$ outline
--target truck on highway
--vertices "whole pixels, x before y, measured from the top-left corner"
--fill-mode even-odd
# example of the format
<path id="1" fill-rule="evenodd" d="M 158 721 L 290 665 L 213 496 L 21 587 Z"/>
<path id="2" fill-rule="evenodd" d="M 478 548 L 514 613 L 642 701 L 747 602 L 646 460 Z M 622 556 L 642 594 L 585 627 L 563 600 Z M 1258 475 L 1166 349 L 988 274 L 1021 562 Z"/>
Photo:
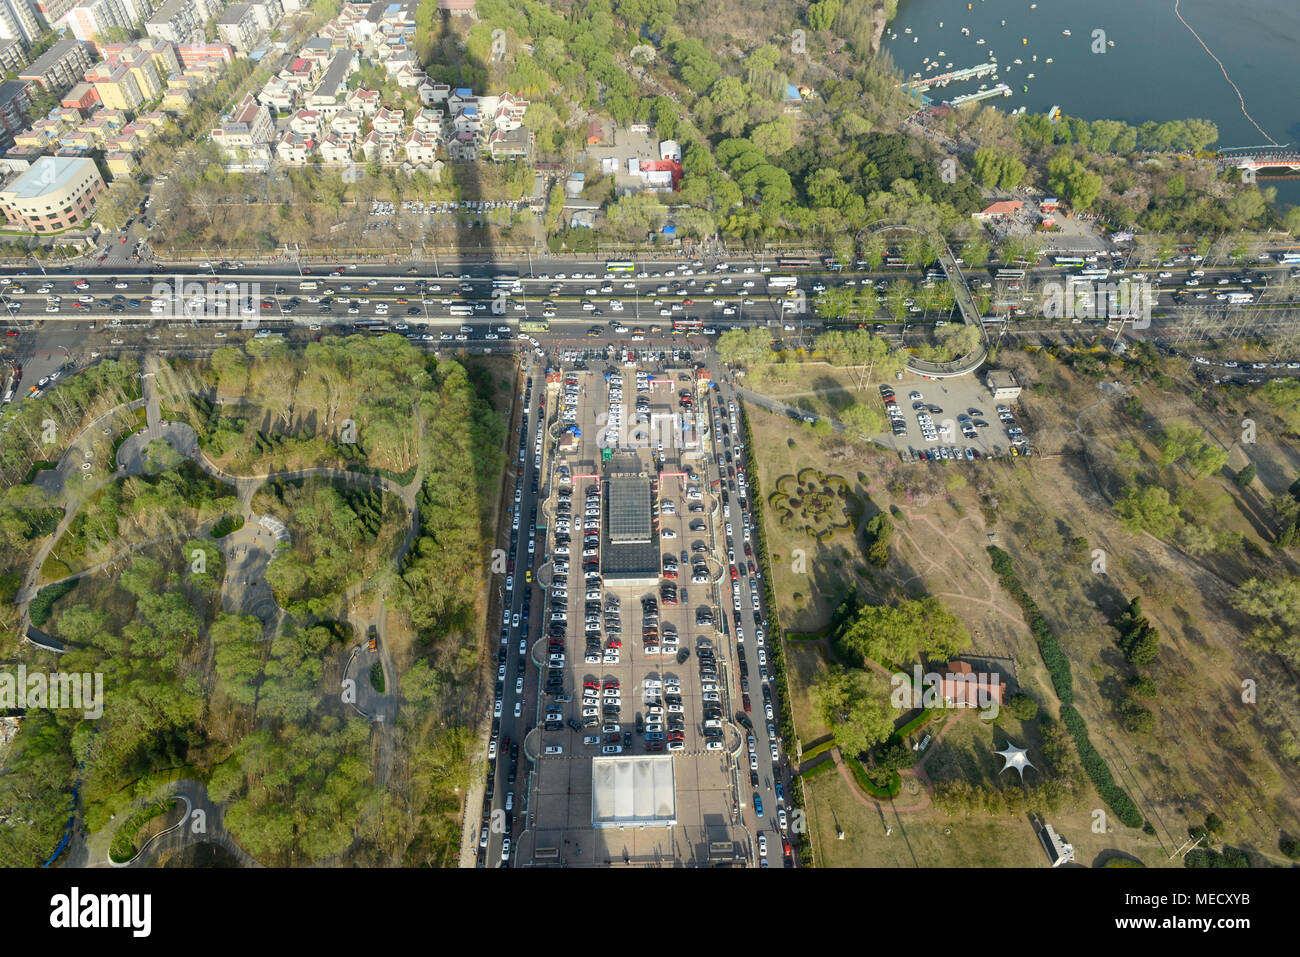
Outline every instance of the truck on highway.
<path id="1" fill-rule="evenodd" d="M 368 650 L 372 652 L 377 651 L 377 630 L 374 624 L 370 624 L 367 632 L 368 640 Z"/>

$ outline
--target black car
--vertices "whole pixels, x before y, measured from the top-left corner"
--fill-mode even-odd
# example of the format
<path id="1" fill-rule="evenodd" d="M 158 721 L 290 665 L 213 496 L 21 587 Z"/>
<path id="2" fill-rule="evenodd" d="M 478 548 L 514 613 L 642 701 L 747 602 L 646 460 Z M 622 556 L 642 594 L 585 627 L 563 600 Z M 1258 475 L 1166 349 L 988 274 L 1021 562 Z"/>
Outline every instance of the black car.
<path id="1" fill-rule="evenodd" d="M 679 665 L 684 663 L 689 657 L 690 652 L 688 648 L 683 648 L 678 651 L 676 659 Z"/>

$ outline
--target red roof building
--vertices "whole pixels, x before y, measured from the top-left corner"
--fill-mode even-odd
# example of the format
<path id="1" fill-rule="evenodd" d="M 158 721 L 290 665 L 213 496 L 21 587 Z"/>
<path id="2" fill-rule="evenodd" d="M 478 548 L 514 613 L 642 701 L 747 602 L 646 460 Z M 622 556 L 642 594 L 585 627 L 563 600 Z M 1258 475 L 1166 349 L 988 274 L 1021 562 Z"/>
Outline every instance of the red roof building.
<path id="1" fill-rule="evenodd" d="M 979 213 L 973 214 L 974 218 L 981 220 L 988 220 L 1003 216 L 1009 216 L 1018 213 L 1024 205 L 1022 201 L 1011 200 L 995 202 Z"/>

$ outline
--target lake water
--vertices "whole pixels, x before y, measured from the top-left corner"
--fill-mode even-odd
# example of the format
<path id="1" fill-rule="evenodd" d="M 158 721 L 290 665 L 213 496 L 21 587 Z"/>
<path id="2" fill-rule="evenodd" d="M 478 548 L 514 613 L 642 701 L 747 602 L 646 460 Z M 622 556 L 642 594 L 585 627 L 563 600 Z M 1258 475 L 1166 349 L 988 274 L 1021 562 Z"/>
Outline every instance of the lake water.
<path id="1" fill-rule="evenodd" d="M 938 100 L 977 90 L 980 84 L 1007 83 L 1014 95 L 983 101 L 999 108 L 1044 112 L 1057 104 L 1065 113 L 1090 120 L 1110 118 L 1133 123 L 1203 117 L 1216 123 L 1220 133 L 1218 147 L 1300 144 L 1300 72 L 1295 65 L 1300 49 L 1300 0 L 1180 0 L 1177 11 L 1216 56 L 1239 91 L 1254 124 L 1243 113 L 1240 99 L 1220 68 L 1174 12 L 1175 0 L 1038 0 L 1033 10 L 1030 0 L 974 0 L 967 10 L 967 0 L 901 0 L 898 14 L 887 32 L 884 45 L 904 73 L 926 73 L 925 57 L 953 69 L 975 66 L 996 55 L 999 78 L 956 82 L 928 94 Z M 1277 185 L 1279 202 L 1300 204 L 1300 181 L 1264 182 L 1260 185 Z M 1103 47 L 1105 53 L 1093 53 L 1095 30 L 1104 30 Z"/>

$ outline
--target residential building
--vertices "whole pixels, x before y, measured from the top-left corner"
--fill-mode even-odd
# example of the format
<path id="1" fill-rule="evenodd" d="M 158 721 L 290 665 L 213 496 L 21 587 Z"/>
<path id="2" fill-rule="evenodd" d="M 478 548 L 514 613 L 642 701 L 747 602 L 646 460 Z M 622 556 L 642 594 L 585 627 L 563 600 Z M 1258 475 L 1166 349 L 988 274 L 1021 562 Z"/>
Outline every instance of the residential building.
<path id="1" fill-rule="evenodd" d="M 0 0 L 0 38 L 18 40 L 25 44 L 30 44 L 38 38 L 43 31 L 43 27 L 32 6 L 27 0 Z"/>
<path id="2" fill-rule="evenodd" d="M 496 130 L 491 133 L 488 140 L 488 148 L 491 156 L 495 161 L 526 160 L 531 159 L 534 139 L 532 131 L 523 127 L 509 130 Z"/>
<path id="3" fill-rule="evenodd" d="M 24 41 L 19 38 L 13 38 L 0 41 L 0 73 L 11 72 L 17 72 L 29 62 Z"/>
<path id="4" fill-rule="evenodd" d="M 60 95 L 80 81 L 91 64 L 91 58 L 84 44 L 74 38 L 65 38 L 58 41 L 38 59 L 18 73 L 18 78 L 37 83 L 44 89 Z"/>
<path id="5" fill-rule="evenodd" d="M 385 133 L 372 129 L 362 141 L 361 146 L 363 154 L 368 162 L 392 163 L 396 160 L 401 141 L 398 135 L 393 133 Z"/>
<path id="6" fill-rule="evenodd" d="M 404 142 L 405 153 L 408 161 L 412 164 L 418 166 L 431 166 L 437 159 L 437 154 L 440 147 L 440 137 L 435 133 L 412 130 Z"/>
<path id="7" fill-rule="evenodd" d="M 344 165 L 351 162 L 355 146 L 355 138 L 332 131 L 325 134 L 320 143 L 319 149 L 324 163 L 335 165 Z"/>
<path id="8" fill-rule="evenodd" d="M 257 95 L 258 101 L 269 108 L 281 112 L 286 112 L 293 109 L 297 99 L 297 90 L 281 76 L 273 76 Z"/>
<path id="9" fill-rule="evenodd" d="M 138 162 L 134 153 L 129 151 L 114 151 L 105 154 L 105 163 L 109 172 L 114 179 L 121 177 L 131 178 L 138 168 Z"/>
<path id="10" fill-rule="evenodd" d="M 145 98 L 130 66 L 116 58 L 99 63 L 85 74 L 87 82 L 93 83 L 101 101 L 107 107 L 135 112 L 143 103 Z"/>
<path id="11" fill-rule="evenodd" d="M 35 7 L 47 25 L 53 25 L 59 22 L 71 9 L 78 0 L 36 0 L 31 5 Z"/>
<path id="12" fill-rule="evenodd" d="M 0 210 L 11 223 L 38 233 L 53 232 L 81 224 L 93 214 L 98 196 L 106 187 L 93 160 L 79 158 L 41 157 L 25 172 L 0 189 Z"/>
<path id="13" fill-rule="evenodd" d="M 204 41 L 203 28 L 205 23 L 214 16 L 221 6 L 220 0 L 166 0 L 145 23 L 146 34 L 156 39 L 177 44 L 191 44 L 200 43 Z"/>
<path id="14" fill-rule="evenodd" d="M 380 93 L 363 87 L 359 87 L 349 93 L 346 100 L 347 109 L 366 117 L 374 115 L 379 109 L 382 104 Z"/>
<path id="15" fill-rule="evenodd" d="M 330 130 L 342 137 L 351 139 L 359 136 L 362 128 L 362 117 L 357 113 L 349 109 L 343 109 L 328 121 Z"/>
<path id="16" fill-rule="evenodd" d="M 245 151 L 251 159 L 260 160 L 269 159 L 270 146 L 274 132 L 274 126 L 267 108 L 256 101 L 252 94 L 247 94 L 235 108 L 211 134 L 213 141 L 223 148 L 228 157 L 234 158 L 240 155 L 240 151 Z"/>
<path id="17" fill-rule="evenodd" d="M 109 30 L 131 30 L 141 23 L 144 18 L 152 13 L 152 0 L 79 0 L 65 16 L 63 23 L 77 39 L 97 47 Z"/>
<path id="18" fill-rule="evenodd" d="M 233 59 L 233 50 L 228 44 L 220 43 L 180 43 L 173 46 L 182 69 L 188 69 L 201 63 L 217 62 L 223 64 L 229 64 Z"/>
<path id="19" fill-rule="evenodd" d="M 309 155 L 316 150 L 317 144 L 313 134 L 300 133 L 290 130 L 285 132 L 278 142 L 276 148 L 277 159 L 286 165 L 304 165 L 308 160 Z"/>
<path id="20" fill-rule="evenodd" d="M 86 114 L 101 102 L 94 86 L 85 82 L 74 85 L 61 99 L 59 104 L 65 108 L 77 109 L 81 113 Z"/>
<path id="21" fill-rule="evenodd" d="M 217 31 L 220 38 L 231 45 L 238 53 L 246 53 L 254 47 L 261 36 L 263 31 L 258 14 L 250 3 L 235 3 L 228 6 L 217 21 Z"/>
<path id="22" fill-rule="evenodd" d="M 400 110 L 390 109 L 382 106 L 376 113 L 372 122 L 372 128 L 383 134 L 392 134 L 396 135 L 401 133 L 405 125 L 404 115 Z"/>
<path id="23" fill-rule="evenodd" d="M 13 136 L 27 128 L 29 121 L 30 100 L 27 92 L 29 83 L 19 80 L 0 82 L 0 139 L 0 151 L 7 150 L 14 145 Z"/>
<path id="24" fill-rule="evenodd" d="M 170 76 L 181 73 L 184 65 L 173 44 L 148 37 L 130 43 L 111 43 L 100 45 L 101 53 L 106 59 L 115 56 L 135 64 L 142 53 L 148 55 L 153 65 L 157 81 L 137 78 L 143 89 L 158 90 Z"/>
<path id="25" fill-rule="evenodd" d="M 300 108 L 289 120 L 289 129 L 295 133 L 312 134 L 318 134 L 321 128 L 323 117 L 319 112 Z"/>
<path id="26" fill-rule="evenodd" d="M 420 109 L 413 120 L 413 128 L 419 133 L 441 133 L 444 119 L 442 111 L 431 108 Z"/>
<path id="27" fill-rule="evenodd" d="M 453 133 L 447 143 L 448 155 L 452 162 L 474 162 L 479 156 L 479 144 L 475 133 L 467 131 Z"/>
<path id="28" fill-rule="evenodd" d="M 345 50 L 335 54 L 318 85 L 307 97 L 306 104 L 309 108 L 336 110 L 343 107 L 348 77 L 357 69 L 357 62 L 354 51 Z"/>
<path id="29" fill-rule="evenodd" d="M 475 11 L 476 0 L 438 0 L 437 8 L 441 11 L 443 11 L 453 16 L 473 16 Z"/>

